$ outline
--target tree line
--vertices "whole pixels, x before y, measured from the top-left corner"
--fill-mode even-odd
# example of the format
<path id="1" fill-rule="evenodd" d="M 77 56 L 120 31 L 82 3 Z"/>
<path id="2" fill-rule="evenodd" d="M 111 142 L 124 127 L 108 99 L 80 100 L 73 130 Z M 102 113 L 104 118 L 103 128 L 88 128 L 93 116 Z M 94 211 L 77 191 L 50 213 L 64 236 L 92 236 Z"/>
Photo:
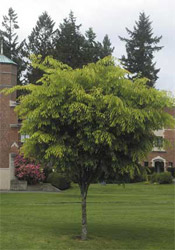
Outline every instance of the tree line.
<path id="1" fill-rule="evenodd" d="M 49 15 L 46 11 L 39 16 L 35 26 L 29 36 L 20 43 L 17 31 L 19 29 L 18 20 L 18 16 L 12 8 L 9 8 L 7 15 L 3 16 L 2 27 L 0 30 L 0 36 L 4 44 L 4 54 L 18 64 L 18 85 L 24 85 L 31 82 L 36 84 L 40 84 L 39 80 L 43 74 L 42 70 L 33 68 L 30 63 L 30 56 L 33 54 L 40 55 L 40 61 L 42 62 L 46 56 L 50 56 L 73 68 L 81 68 L 89 63 L 94 63 L 107 56 L 112 55 L 114 49 L 107 34 L 104 37 L 102 42 L 97 41 L 96 34 L 91 26 L 83 35 L 81 32 L 81 24 L 77 24 L 73 11 L 70 12 L 68 17 L 64 19 L 56 29 L 54 20 Z M 126 55 L 121 56 L 120 61 L 124 68 L 129 71 L 132 75 L 128 74 L 129 78 L 145 77 L 149 79 L 147 86 L 154 87 L 158 77 L 157 75 L 160 69 L 156 69 L 154 58 L 154 52 L 159 51 L 162 47 L 157 45 L 160 41 L 162 37 L 153 36 L 153 32 L 149 18 L 143 11 L 139 16 L 139 20 L 135 24 L 133 31 L 126 28 L 129 38 L 123 38 L 119 36 L 120 40 L 125 42 L 126 51 Z"/>

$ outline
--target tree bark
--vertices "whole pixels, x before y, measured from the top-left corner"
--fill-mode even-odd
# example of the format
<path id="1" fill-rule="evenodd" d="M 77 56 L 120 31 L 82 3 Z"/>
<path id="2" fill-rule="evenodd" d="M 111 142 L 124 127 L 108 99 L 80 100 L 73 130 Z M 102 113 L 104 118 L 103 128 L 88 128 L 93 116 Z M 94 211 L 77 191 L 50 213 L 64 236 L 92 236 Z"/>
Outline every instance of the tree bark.
<path id="1" fill-rule="evenodd" d="M 86 205 L 86 195 L 82 197 L 82 228 L 81 239 L 83 240 L 87 240 L 87 220 Z"/>

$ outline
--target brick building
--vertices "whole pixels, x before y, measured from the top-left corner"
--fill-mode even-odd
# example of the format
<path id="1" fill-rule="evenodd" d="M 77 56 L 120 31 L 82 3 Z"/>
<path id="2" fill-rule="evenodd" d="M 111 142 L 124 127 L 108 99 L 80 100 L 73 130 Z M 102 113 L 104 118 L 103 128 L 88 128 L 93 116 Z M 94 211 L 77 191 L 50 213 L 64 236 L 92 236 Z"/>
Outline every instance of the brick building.
<path id="1" fill-rule="evenodd" d="M 6 96 L 0 93 L 0 190 L 9 190 L 10 186 L 11 180 L 15 179 L 14 170 L 14 166 L 13 162 L 14 158 L 18 151 L 18 119 L 16 113 L 14 112 L 14 108 L 16 105 L 16 93 L 11 94 Z M 17 79 L 17 65 L 11 60 L 2 54 L 0 54 L 0 91 L 4 88 L 10 88 L 16 85 Z"/>
<path id="2" fill-rule="evenodd" d="M 157 137 L 157 141 L 151 153 L 149 154 L 147 159 L 145 160 L 144 165 L 151 168 L 156 172 L 162 172 L 166 171 L 170 168 L 175 168 L 175 129 L 166 128 L 161 130 L 155 131 L 155 133 Z M 171 144 L 172 145 L 168 147 L 164 147 L 162 138 L 164 138 L 168 140 Z M 167 112 L 170 114 L 175 118 L 175 108 L 167 110 Z"/>

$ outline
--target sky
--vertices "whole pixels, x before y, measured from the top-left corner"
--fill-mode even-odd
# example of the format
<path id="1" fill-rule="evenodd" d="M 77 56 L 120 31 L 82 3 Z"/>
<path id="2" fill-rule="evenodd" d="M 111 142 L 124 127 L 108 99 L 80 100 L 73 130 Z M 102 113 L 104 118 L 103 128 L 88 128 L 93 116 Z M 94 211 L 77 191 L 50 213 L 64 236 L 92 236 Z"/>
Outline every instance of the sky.
<path id="1" fill-rule="evenodd" d="M 175 19 L 174 15 L 175 5 L 175 0 L 96 0 L 32 0 L 28 1 L 24 0 L 1 0 L 0 9 L 0 28 L 3 19 L 3 15 L 7 15 L 9 7 L 12 7 L 18 15 L 18 23 L 20 27 L 18 31 L 19 39 L 20 41 L 28 36 L 31 32 L 42 12 L 47 11 L 48 13 L 55 22 L 55 28 L 57 28 L 69 14 L 72 9 L 77 20 L 77 24 L 82 24 L 81 31 L 83 33 L 90 27 L 92 27 L 97 36 L 97 41 L 102 41 L 105 35 L 108 34 L 112 44 L 115 48 L 113 55 L 119 59 L 125 52 L 125 43 L 119 40 L 118 36 L 125 37 L 129 37 L 126 31 L 126 27 L 132 30 L 135 23 L 139 17 L 139 13 L 145 11 L 146 16 L 150 16 L 150 20 L 152 23 L 153 32 L 155 36 L 163 36 L 159 45 L 164 46 L 162 50 L 154 54 L 154 60 L 156 63 L 156 68 L 160 68 L 159 77 L 156 84 L 156 89 L 162 89 L 173 92 L 175 95 Z"/>

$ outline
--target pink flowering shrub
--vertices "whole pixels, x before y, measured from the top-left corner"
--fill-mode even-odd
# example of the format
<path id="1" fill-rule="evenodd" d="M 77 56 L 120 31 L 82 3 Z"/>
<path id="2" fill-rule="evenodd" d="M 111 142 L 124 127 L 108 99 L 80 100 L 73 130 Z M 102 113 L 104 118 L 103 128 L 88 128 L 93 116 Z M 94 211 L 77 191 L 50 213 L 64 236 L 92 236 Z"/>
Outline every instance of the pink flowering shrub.
<path id="1" fill-rule="evenodd" d="M 19 155 L 15 158 L 14 165 L 15 163 L 15 176 L 20 180 L 26 180 L 28 184 L 36 184 L 40 182 L 40 181 L 44 181 L 45 177 L 44 173 L 43 173 L 39 164 L 37 165 L 34 163 L 29 162 L 29 160 L 24 158 L 23 156 Z"/>
<path id="2" fill-rule="evenodd" d="M 21 165 L 25 165 L 31 162 L 27 159 L 26 159 L 21 155 L 17 155 L 15 158 L 14 163 L 15 167 L 20 167 Z"/>

